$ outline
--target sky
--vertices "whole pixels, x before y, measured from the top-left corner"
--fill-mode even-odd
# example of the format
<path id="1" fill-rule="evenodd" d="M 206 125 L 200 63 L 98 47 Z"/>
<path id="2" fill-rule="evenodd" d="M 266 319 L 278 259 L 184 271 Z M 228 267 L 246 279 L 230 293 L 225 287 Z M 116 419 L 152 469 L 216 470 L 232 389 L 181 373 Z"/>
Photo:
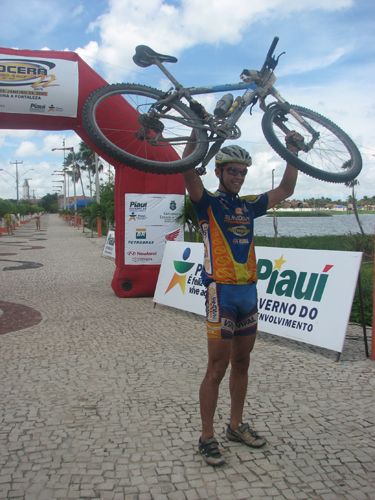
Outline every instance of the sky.
<path id="1" fill-rule="evenodd" d="M 18 49 L 74 51 L 109 83 L 125 82 L 140 83 L 165 89 L 165 78 L 157 68 L 139 68 L 132 61 L 135 46 L 141 44 L 149 45 L 156 51 L 176 56 L 179 63 L 167 66 L 183 85 L 209 85 L 238 82 L 242 68 L 259 69 L 274 35 L 279 37 L 278 52 L 285 51 L 276 70 L 276 88 L 290 102 L 312 109 L 329 118 L 347 132 L 357 144 L 363 159 L 363 168 L 358 178 L 357 197 L 375 196 L 375 95 L 374 88 L 375 66 L 375 2 L 370 0 L 198 0 L 16 0 L 2 0 L 2 14 L 0 18 L 1 47 Z M 23 181 L 29 178 L 30 195 L 38 198 L 58 190 L 61 178 L 51 173 L 62 168 L 63 151 L 50 151 L 63 145 L 78 149 L 81 138 L 71 131 L 7 130 L 0 113 L 0 198 L 16 198 L 16 161 L 18 165 L 21 198 Z M 263 137 L 260 124 L 261 112 L 255 109 L 253 115 L 245 114 L 240 124 L 243 136 L 236 142 L 250 151 L 253 163 L 242 189 L 242 194 L 259 193 L 271 189 L 273 170 L 275 185 L 281 180 L 285 163 L 277 157 Z M 293 199 L 326 197 L 345 200 L 352 191 L 343 185 L 322 182 L 300 173 Z M 211 166 L 203 182 L 212 191 L 218 185 Z M 77 184 L 77 195 L 82 192 Z"/>

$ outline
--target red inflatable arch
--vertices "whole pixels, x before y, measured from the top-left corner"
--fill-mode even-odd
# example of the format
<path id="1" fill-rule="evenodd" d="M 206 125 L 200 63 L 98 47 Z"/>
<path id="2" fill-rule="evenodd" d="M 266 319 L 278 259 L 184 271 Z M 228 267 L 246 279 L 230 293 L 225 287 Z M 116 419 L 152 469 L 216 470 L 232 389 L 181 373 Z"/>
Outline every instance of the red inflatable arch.
<path id="1" fill-rule="evenodd" d="M 112 287 L 116 295 L 120 297 L 153 296 L 159 271 L 160 265 L 125 265 L 125 193 L 184 194 L 184 183 L 181 175 L 162 175 L 148 174 L 132 169 L 109 158 L 93 144 L 86 134 L 82 126 L 81 115 L 83 104 L 91 92 L 107 83 L 74 52 L 57 51 L 16 50 L 7 48 L 0 48 L 1 55 L 0 68 L 5 71 L 4 67 L 8 62 L 13 63 L 16 59 L 29 58 L 35 61 L 61 60 L 77 62 L 78 68 L 78 99 L 76 116 L 51 116 L 47 114 L 29 114 L 0 112 L 0 128 L 7 129 L 62 130 L 74 130 L 82 139 L 86 143 L 102 157 L 113 165 L 116 171 L 115 182 L 115 208 L 116 230 L 115 246 L 116 256 L 116 266 L 112 281 Z M 136 119 L 136 112 L 124 103 L 117 111 L 115 119 L 120 121 Z M 111 113 L 111 124 L 115 118 Z M 4 90 L 1 79 L 0 86 Z"/>

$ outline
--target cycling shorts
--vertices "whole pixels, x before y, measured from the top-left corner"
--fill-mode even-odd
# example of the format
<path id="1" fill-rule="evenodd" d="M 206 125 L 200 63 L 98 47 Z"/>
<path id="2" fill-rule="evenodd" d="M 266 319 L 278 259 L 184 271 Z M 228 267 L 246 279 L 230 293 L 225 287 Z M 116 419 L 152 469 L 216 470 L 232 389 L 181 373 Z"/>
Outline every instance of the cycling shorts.
<path id="1" fill-rule="evenodd" d="M 207 335 L 209 339 L 231 339 L 235 336 L 249 336 L 255 334 L 257 330 L 257 289 L 255 283 L 241 285 L 227 284 L 220 284 L 212 281 L 207 288 L 206 303 Z"/>

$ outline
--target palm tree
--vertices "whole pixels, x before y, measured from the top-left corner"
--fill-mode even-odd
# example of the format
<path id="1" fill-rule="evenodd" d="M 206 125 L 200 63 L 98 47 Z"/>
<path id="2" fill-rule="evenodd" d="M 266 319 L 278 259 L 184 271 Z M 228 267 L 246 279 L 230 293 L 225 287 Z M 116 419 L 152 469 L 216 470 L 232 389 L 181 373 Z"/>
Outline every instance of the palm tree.
<path id="1" fill-rule="evenodd" d="M 355 178 L 354 180 L 346 182 L 345 184 L 346 186 L 352 188 L 352 193 L 350 197 L 349 195 L 349 200 L 353 206 L 353 210 L 354 214 L 362 235 L 365 236 L 365 233 L 363 228 L 359 217 L 358 210 L 357 202 L 355 194 L 355 186 L 359 184 L 359 183 Z"/>
<path id="2" fill-rule="evenodd" d="M 184 225 L 186 224 L 188 228 L 189 236 L 189 241 L 192 242 L 196 241 L 201 241 L 201 238 L 199 224 L 191 201 L 189 196 L 185 196 L 185 200 L 184 205 L 182 212 L 177 219 L 178 222 Z"/>
<path id="3" fill-rule="evenodd" d="M 346 186 L 352 189 L 352 193 L 350 197 L 349 196 L 349 201 L 352 203 L 353 209 L 354 214 L 362 235 L 365 236 L 365 233 L 360 220 L 358 212 L 357 202 L 355 194 L 355 185 L 359 185 L 359 181 L 356 179 L 352 179 L 352 180 L 345 182 L 345 186 Z M 350 161 L 348 161 L 344 163 L 343 168 L 348 168 L 349 164 L 350 166 Z"/>
<path id="4" fill-rule="evenodd" d="M 79 151 L 77 155 L 79 162 L 80 168 L 88 173 L 89 181 L 89 185 L 90 195 L 91 199 L 93 196 L 92 183 L 92 176 L 96 174 L 96 167 L 95 152 L 85 143 L 81 140 L 79 147 Z M 103 165 L 100 163 L 98 167 L 98 172 L 103 172 Z"/>
<path id="5" fill-rule="evenodd" d="M 81 172 L 81 168 L 79 158 L 79 156 L 72 151 L 70 151 L 64 160 L 64 166 L 66 169 L 71 166 L 73 166 L 73 170 L 66 170 L 67 175 L 71 178 L 72 182 L 76 183 L 80 180 L 83 197 L 84 196 L 85 196 L 84 188 L 82 180 Z"/>

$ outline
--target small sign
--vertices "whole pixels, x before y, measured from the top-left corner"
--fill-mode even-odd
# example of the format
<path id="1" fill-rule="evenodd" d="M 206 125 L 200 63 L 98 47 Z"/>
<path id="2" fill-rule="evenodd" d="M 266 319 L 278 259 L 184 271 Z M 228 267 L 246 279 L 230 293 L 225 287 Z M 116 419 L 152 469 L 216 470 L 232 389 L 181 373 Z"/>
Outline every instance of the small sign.
<path id="1" fill-rule="evenodd" d="M 105 257 L 115 260 L 115 231 L 111 230 L 107 233 L 106 241 L 103 250 L 102 256 Z"/>

